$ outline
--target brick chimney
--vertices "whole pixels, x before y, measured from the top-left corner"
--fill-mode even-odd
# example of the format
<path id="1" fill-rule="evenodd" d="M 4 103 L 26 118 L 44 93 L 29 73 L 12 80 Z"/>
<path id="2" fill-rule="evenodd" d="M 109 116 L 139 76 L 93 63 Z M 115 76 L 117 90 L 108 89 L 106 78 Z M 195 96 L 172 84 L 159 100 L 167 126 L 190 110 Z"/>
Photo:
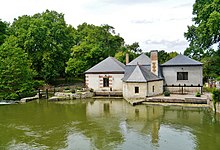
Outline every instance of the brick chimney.
<path id="1" fill-rule="evenodd" d="M 157 76 L 158 76 L 158 51 L 156 50 L 152 50 L 151 53 L 151 57 L 150 55 L 151 61 L 151 72 Z"/>
<path id="2" fill-rule="evenodd" d="M 127 51 L 126 54 L 126 66 L 129 62 L 129 55 Z"/>

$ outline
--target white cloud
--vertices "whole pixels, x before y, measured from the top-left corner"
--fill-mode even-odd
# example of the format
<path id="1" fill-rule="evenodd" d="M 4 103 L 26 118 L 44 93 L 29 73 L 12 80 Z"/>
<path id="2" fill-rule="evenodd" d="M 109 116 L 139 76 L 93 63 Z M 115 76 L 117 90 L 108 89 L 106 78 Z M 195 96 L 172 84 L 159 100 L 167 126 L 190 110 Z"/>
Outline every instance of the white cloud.
<path id="1" fill-rule="evenodd" d="M 115 27 L 117 33 L 119 33 L 125 39 L 126 43 L 130 44 L 134 42 L 140 42 L 141 48 L 145 51 L 149 49 L 159 49 L 160 45 L 155 42 L 154 45 L 147 44 L 144 42 L 149 40 L 154 41 L 186 41 L 183 36 L 184 33 L 187 29 L 187 25 L 191 25 L 192 11 L 192 6 L 195 0 L 186 0 L 182 1 L 170 0 L 135 0 L 79 0 L 77 1 L 69 0 L 8 0 L 4 1 L 0 7 L 0 18 L 5 21 L 9 21 L 12 22 L 14 18 L 23 15 L 32 15 L 36 13 L 41 13 L 47 9 L 52 10 L 65 14 L 65 18 L 68 24 L 71 24 L 75 27 L 81 23 L 85 22 L 97 25 L 108 24 Z M 182 51 L 187 47 L 187 44 L 176 43 L 180 46 L 171 45 L 177 50 Z M 169 43 L 164 43 L 169 45 L 169 46 L 163 48 L 166 50 L 170 49 L 170 47 Z"/>

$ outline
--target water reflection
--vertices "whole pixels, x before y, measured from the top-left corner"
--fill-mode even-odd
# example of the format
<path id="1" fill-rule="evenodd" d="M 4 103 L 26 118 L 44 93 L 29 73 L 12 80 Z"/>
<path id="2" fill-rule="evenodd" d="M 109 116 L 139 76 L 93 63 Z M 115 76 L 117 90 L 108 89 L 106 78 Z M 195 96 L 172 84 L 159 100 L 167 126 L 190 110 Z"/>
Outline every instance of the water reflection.
<path id="1" fill-rule="evenodd" d="M 6 106 L 0 108 L 0 136 L 0 146 L 10 149 L 97 149 L 179 149 L 177 150 L 186 149 L 215 149 L 220 146 L 219 142 L 220 138 L 220 119 L 219 115 L 215 116 L 206 108 L 172 107 L 153 106 L 143 105 L 134 107 L 121 100 L 90 100 L 88 101 L 70 101 L 54 103 L 48 103 L 44 101 L 32 102 L 24 105 Z"/>

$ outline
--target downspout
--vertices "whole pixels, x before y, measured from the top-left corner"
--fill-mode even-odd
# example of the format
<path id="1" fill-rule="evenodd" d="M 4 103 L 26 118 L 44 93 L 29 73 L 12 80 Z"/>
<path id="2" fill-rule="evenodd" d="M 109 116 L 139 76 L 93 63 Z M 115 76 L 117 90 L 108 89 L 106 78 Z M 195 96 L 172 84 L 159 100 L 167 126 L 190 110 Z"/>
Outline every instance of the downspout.
<path id="1" fill-rule="evenodd" d="M 148 91 L 149 89 L 148 84 L 148 80 L 147 83 L 147 98 L 148 96 Z"/>

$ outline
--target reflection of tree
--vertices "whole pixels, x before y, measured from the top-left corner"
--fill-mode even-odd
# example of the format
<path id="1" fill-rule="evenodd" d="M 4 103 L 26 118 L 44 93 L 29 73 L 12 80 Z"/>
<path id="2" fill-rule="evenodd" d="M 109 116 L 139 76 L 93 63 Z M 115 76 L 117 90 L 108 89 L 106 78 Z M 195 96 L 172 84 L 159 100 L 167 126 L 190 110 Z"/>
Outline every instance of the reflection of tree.
<path id="1" fill-rule="evenodd" d="M 124 141 L 123 137 L 120 131 L 118 119 L 112 119 L 114 118 L 108 119 L 101 118 L 97 120 L 96 119 L 81 123 L 76 126 L 84 135 L 90 139 L 97 149 L 112 149 L 117 145 L 118 145 Z"/>
<path id="2" fill-rule="evenodd" d="M 58 104 L 52 103 L 48 104 L 44 101 L 39 103 L 39 104 L 35 102 L 31 102 L 25 105 L 15 106 L 12 110 L 11 105 L 8 109 L 5 107 L 6 112 L 1 110 L 0 120 L 0 124 L 8 125 L 6 128 L 8 132 L 6 132 L 1 129 L 0 131 L 0 135 L 8 138 L 0 139 L 1 145 L 6 144 L 11 141 L 15 140 L 17 144 L 18 143 L 24 143 L 32 145 L 34 142 L 36 145 L 47 146 L 53 149 L 57 149 L 61 148 L 65 146 L 66 139 L 68 132 L 66 127 L 71 126 L 71 122 L 81 122 L 86 120 L 86 103 L 81 103 L 69 105 Z M 7 115 L 7 118 L 3 117 Z"/>

